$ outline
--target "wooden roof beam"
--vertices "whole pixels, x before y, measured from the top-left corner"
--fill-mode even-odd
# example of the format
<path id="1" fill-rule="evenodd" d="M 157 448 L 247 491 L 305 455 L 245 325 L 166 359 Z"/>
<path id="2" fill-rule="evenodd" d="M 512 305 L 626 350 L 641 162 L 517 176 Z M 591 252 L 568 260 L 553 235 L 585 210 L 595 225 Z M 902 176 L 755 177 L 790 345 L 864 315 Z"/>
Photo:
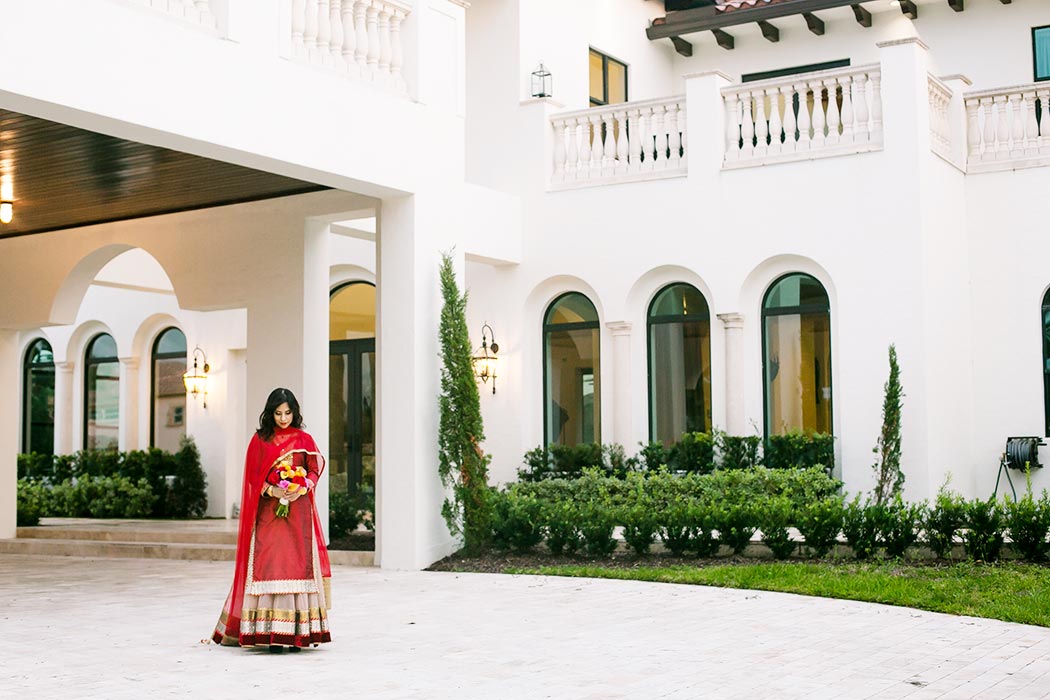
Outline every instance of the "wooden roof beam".
<path id="1" fill-rule="evenodd" d="M 675 49 L 678 54 L 684 57 L 691 57 L 693 54 L 693 47 L 691 43 L 678 36 L 671 36 L 670 38 Z"/>
<path id="2" fill-rule="evenodd" d="M 900 8 L 905 17 L 914 20 L 918 18 L 918 8 L 913 0 L 898 0 L 899 2 Z"/>
<path id="3" fill-rule="evenodd" d="M 759 21 L 758 24 L 764 37 L 769 41 L 775 43 L 780 40 L 780 35 L 779 30 L 777 27 L 766 21 Z"/>
<path id="4" fill-rule="evenodd" d="M 735 48 L 735 40 L 733 36 L 720 29 L 713 29 L 712 31 L 719 46 L 727 50 L 731 50 Z"/>
<path id="5" fill-rule="evenodd" d="M 854 13 L 857 22 L 863 27 L 870 28 L 872 25 L 872 16 L 870 12 L 859 4 L 854 4 L 850 6 Z"/>
<path id="6" fill-rule="evenodd" d="M 858 0 L 795 0 L 791 2 L 784 2 L 734 10 L 730 12 L 717 12 L 715 6 L 705 6 L 669 13 L 661 24 L 654 24 L 646 29 L 647 37 L 651 40 L 727 28 L 732 26 L 770 20 L 841 7 L 859 5 Z"/>
<path id="7" fill-rule="evenodd" d="M 964 11 L 964 0 L 948 0 L 948 4 L 954 11 L 959 12 Z"/>
<path id="8" fill-rule="evenodd" d="M 812 33 L 818 36 L 824 35 L 825 31 L 825 22 L 812 13 L 807 12 L 802 14 L 809 29 Z"/>

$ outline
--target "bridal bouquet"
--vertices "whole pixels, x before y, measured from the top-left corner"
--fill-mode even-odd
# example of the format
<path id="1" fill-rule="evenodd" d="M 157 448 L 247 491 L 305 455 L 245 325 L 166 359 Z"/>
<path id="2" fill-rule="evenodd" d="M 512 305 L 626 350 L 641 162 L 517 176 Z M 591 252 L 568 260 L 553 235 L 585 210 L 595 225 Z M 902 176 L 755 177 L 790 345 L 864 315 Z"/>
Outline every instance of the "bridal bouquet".
<path id="1" fill-rule="evenodd" d="M 282 460 L 271 469 L 266 482 L 279 487 L 291 494 L 300 492 L 304 494 L 315 485 L 307 476 L 307 472 L 304 467 L 294 465 L 291 461 Z M 275 512 L 278 517 L 288 517 L 290 502 L 285 498 L 281 498 Z"/>

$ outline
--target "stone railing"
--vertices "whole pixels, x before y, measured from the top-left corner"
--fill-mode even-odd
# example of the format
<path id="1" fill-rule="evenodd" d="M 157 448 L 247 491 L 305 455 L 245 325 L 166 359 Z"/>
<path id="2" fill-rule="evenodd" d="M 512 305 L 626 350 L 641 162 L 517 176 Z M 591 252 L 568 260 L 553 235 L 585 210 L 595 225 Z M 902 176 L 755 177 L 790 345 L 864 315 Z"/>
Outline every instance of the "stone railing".
<path id="1" fill-rule="evenodd" d="M 137 4 L 155 9 L 176 17 L 182 18 L 193 23 L 213 28 L 217 25 L 211 5 L 211 0 L 136 0 Z"/>
<path id="2" fill-rule="evenodd" d="M 1050 164 L 1050 115 L 1047 110 L 1050 105 L 1050 82 L 967 93 L 965 99 L 967 126 L 968 172 L 1010 169 Z"/>
<path id="3" fill-rule="evenodd" d="M 410 13 L 411 5 L 393 0 L 292 0 L 292 52 L 295 59 L 315 65 L 327 67 L 355 78 L 397 92 L 405 93 L 406 85 L 402 74 L 403 58 L 400 30 L 402 22 Z"/>
<path id="4" fill-rule="evenodd" d="M 551 181 L 554 188 L 560 188 L 684 175 L 687 169 L 685 97 L 675 97 L 655 100 L 632 102 L 556 114 L 550 118 L 553 135 L 553 169 Z"/>
<path id="5" fill-rule="evenodd" d="M 938 155 L 951 162 L 952 158 L 952 137 L 950 109 L 953 94 L 950 88 L 940 80 L 931 75 L 928 78 L 929 119 L 931 150 Z"/>
<path id="6" fill-rule="evenodd" d="M 856 153 L 880 149 L 883 141 L 881 87 L 881 72 L 878 64 L 816 72 L 731 86 L 722 90 L 726 113 L 726 142 L 725 169 Z"/>

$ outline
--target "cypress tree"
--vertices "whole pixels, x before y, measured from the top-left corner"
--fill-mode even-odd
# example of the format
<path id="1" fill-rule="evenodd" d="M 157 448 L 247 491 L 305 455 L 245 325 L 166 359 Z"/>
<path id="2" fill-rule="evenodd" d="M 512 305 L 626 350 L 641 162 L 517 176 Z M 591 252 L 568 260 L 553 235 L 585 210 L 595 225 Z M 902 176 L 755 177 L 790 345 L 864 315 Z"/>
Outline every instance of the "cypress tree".
<path id="1" fill-rule="evenodd" d="M 873 450 L 878 456 L 874 467 L 876 482 L 874 493 L 876 503 L 884 505 L 900 494 L 905 478 L 900 466 L 901 458 L 901 415 L 903 394 L 900 379 L 900 372 L 895 347 L 892 343 L 889 347 L 889 359 L 890 371 L 888 379 L 884 386 L 883 421 L 881 433 Z"/>
<path id="2" fill-rule="evenodd" d="M 466 550 L 475 551 L 485 546 L 490 537 L 491 527 L 487 468 L 489 460 L 480 447 L 485 438 L 480 408 L 480 398 L 473 370 L 472 349 L 466 321 L 467 294 L 459 291 L 451 255 L 445 252 L 440 265 L 440 283 L 443 300 L 439 330 L 442 362 L 439 404 L 439 470 L 442 482 L 450 494 L 444 501 L 442 512 L 450 532 L 455 535 L 462 535 Z"/>

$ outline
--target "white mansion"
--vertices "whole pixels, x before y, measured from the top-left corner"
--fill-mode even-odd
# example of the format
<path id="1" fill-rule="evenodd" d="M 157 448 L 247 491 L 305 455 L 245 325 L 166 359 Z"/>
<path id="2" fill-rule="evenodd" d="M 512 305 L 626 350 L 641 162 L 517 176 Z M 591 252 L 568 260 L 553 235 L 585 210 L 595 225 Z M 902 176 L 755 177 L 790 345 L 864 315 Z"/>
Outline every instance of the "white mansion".
<path id="1" fill-rule="evenodd" d="M 441 518 L 437 450 L 439 254 L 451 250 L 469 296 L 469 321 L 475 344 L 499 343 L 497 376 L 480 385 L 494 480 L 511 481 L 525 451 L 544 443 L 671 441 L 687 429 L 763 435 L 794 429 L 834 434 L 837 472 L 852 492 L 869 488 L 890 344 L 899 352 L 904 390 L 903 461 L 909 498 L 929 498 L 947 478 L 966 496 L 991 494 L 1006 437 L 1050 435 L 1050 3 L 1045 0 L 67 0 L 2 0 L 0 14 L 0 386 L 7 399 L 0 412 L 0 538 L 15 536 L 16 454 L 93 448 L 174 448 L 184 434 L 195 438 L 208 476 L 210 515 L 231 517 L 239 492 L 244 450 L 269 390 L 284 385 L 300 396 L 308 429 L 332 459 L 328 489 L 376 490 L 378 563 L 387 568 L 422 568 L 455 548 Z M 181 376 L 196 363 L 203 389 L 188 395 Z M 1050 477 L 1036 469 L 1035 488 L 1050 487 Z"/>

